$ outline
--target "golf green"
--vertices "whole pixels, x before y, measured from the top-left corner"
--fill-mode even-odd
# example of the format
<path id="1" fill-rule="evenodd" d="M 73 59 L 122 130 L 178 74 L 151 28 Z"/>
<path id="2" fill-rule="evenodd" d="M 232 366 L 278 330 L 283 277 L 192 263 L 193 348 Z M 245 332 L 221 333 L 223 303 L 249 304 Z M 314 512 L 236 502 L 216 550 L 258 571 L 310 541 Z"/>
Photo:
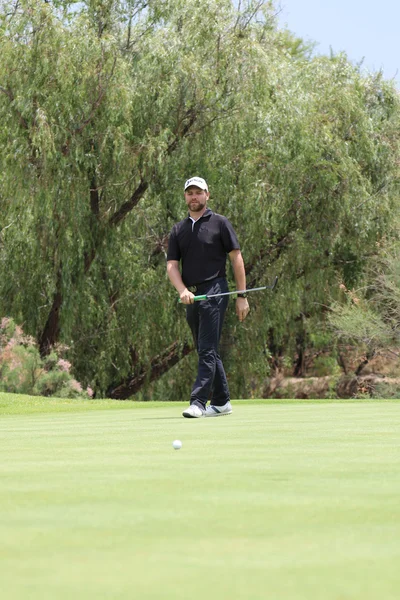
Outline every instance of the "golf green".
<path id="1" fill-rule="evenodd" d="M 399 600 L 400 590 L 400 401 L 335 402 L 253 401 L 233 402 L 233 415 L 211 419 L 182 419 L 183 403 L 152 404 L 31 400 L 0 396 L 0 422 L 0 582 L 6 600 L 90 600 L 111 599 L 204 600 L 236 599 L 251 600 L 349 600 Z M 172 441 L 182 440 L 182 450 L 173 450 Z"/>

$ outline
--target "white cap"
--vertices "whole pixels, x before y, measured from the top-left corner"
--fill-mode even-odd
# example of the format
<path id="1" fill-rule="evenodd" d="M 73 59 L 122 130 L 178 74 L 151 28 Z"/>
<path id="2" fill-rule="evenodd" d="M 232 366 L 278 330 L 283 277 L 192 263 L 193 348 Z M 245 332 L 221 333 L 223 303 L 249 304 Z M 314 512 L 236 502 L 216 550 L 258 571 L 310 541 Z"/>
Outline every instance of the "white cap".
<path id="1" fill-rule="evenodd" d="M 208 192 L 208 186 L 206 182 L 203 178 L 197 177 L 192 177 L 186 181 L 184 187 L 184 192 L 188 187 L 193 186 L 195 186 L 199 188 Z"/>

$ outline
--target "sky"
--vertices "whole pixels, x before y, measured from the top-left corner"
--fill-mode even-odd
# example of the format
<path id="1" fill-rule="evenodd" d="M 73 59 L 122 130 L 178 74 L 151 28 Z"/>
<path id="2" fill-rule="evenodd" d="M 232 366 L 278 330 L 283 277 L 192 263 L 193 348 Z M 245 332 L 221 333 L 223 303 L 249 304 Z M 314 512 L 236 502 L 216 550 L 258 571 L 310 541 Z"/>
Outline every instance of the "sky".
<path id="1" fill-rule="evenodd" d="M 334 53 L 344 51 L 352 62 L 357 64 L 363 61 L 361 68 L 367 72 L 383 71 L 385 79 L 393 79 L 398 89 L 400 89 L 400 0 L 327 0 L 277 0 L 276 5 L 280 11 L 278 18 L 279 26 L 284 26 L 303 39 L 317 43 L 314 54 L 330 54 L 331 48 Z"/>

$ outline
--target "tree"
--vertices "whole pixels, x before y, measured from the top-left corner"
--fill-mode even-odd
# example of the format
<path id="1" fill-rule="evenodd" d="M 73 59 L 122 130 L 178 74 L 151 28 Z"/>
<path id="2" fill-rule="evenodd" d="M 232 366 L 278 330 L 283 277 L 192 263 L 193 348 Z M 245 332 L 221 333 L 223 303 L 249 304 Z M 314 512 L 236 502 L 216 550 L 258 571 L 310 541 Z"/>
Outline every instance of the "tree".
<path id="1" fill-rule="evenodd" d="M 343 297 L 330 306 L 329 323 L 342 343 L 353 344 L 364 351 L 367 363 L 380 349 L 395 353 L 400 346 L 400 280 L 399 261 L 400 249 L 398 240 L 394 240 L 391 245 L 381 250 L 368 266 L 362 286 L 357 290 L 349 290 L 342 284 Z"/>
<path id="2" fill-rule="evenodd" d="M 24 330 L 38 339 L 43 356 L 58 342 L 66 344 L 79 380 L 92 385 L 98 396 L 116 393 L 127 398 L 133 390 L 150 390 L 161 397 L 179 398 L 187 388 L 193 357 L 182 310 L 165 275 L 165 250 L 171 225 L 184 216 L 181 186 L 188 173 L 205 175 L 210 185 L 213 209 L 228 215 L 239 232 L 251 284 L 278 273 L 281 285 L 275 298 L 265 295 L 254 299 L 251 323 L 239 328 L 230 315 L 224 345 L 235 395 L 248 394 L 283 356 L 294 358 L 310 343 L 310 334 L 325 318 L 320 308 L 339 279 L 356 282 L 375 243 L 390 226 L 398 159 L 397 137 L 399 108 L 396 91 L 378 76 L 364 78 L 343 56 L 313 59 L 292 35 L 276 30 L 272 3 L 249 2 L 238 11 L 229 1 L 116 2 L 95 0 L 86 3 L 29 1 L 3 3 L 0 30 L 0 112 L 3 126 L 0 133 L 1 263 L 1 312 L 24 324 Z M 176 377 L 172 366 L 178 364 L 182 376 Z"/>

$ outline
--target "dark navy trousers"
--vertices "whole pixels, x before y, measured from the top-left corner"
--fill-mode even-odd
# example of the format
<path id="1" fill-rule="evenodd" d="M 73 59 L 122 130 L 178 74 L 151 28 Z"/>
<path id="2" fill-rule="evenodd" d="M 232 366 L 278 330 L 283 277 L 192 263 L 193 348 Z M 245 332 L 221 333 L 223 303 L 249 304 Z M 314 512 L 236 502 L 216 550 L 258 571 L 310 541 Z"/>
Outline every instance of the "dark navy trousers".
<path id="1" fill-rule="evenodd" d="M 196 404 L 204 409 L 209 399 L 212 405 L 221 406 L 230 400 L 229 390 L 224 367 L 219 354 L 219 345 L 225 313 L 228 303 L 228 295 L 201 301 L 197 301 L 186 307 L 186 318 L 192 333 L 198 356 L 198 373 L 192 388 L 190 404 Z M 194 295 L 215 294 L 228 292 L 228 285 L 225 278 L 218 278 L 198 286 Z"/>

